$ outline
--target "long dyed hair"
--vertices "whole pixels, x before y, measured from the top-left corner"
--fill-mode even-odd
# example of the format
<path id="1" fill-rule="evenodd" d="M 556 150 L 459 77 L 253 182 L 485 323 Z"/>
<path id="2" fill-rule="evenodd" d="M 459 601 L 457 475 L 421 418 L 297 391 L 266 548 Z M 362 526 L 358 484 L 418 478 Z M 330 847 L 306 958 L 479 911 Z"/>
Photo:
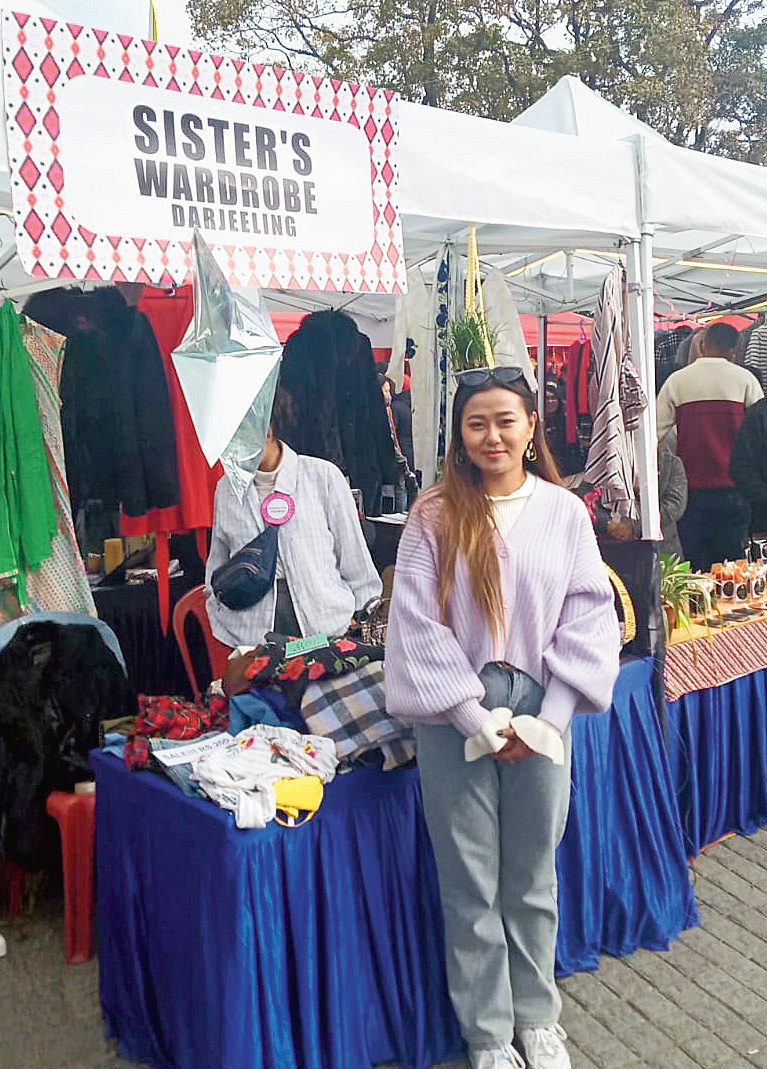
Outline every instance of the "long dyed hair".
<path id="1" fill-rule="evenodd" d="M 456 563 L 459 555 L 466 561 L 475 602 L 491 629 L 495 639 L 503 639 L 505 624 L 500 569 L 495 536 L 497 530 L 490 500 L 482 485 L 480 469 L 466 455 L 461 430 L 463 414 L 467 401 L 476 393 L 499 387 L 493 380 L 477 388 L 459 387 L 454 400 L 451 439 L 441 480 L 417 500 L 416 511 L 435 531 L 438 550 L 438 595 L 441 618 L 446 623 L 448 606 L 454 588 Z M 524 468 L 548 482 L 561 485 L 562 481 L 555 461 L 547 445 L 542 420 L 536 419 L 533 438 L 537 456 L 535 461 L 523 460 Z M 536 410 L 534 396 L 524 379 L 502 387 L 521 397 L 528 419 Z"/>

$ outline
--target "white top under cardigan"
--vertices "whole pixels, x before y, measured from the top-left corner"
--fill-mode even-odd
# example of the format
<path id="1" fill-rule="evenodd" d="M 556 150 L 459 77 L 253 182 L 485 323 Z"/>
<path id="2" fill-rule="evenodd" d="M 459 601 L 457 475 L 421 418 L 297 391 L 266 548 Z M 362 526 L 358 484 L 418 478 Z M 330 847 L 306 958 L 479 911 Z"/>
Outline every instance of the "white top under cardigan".
<path id="1" fill-rule="evenodd" d="M 342 472 L 333 464 L 324 460 L 297 454 L 283 443 L 283 455 L 274 489 L 289 495 L 295 500 L 295 516 L 279 528 L 279 550 L 297 619 L 303 635 L 322 633 L 332 636 L 346 633 L 352 618 L 369 600 L 380 595 L 383 588 L 364 539 L 355 502 Z M 212 538 L 206 570 L 208 588 L 212 572 L 265 528 L 254 478 L 240 504 L 228 479 L 224 475 L 216 489 Z M 275 623 L 276 591 L 274 587 L 252 608 L 240 611 L 227 609 L 210 593 L 206 606 L 214 636 L 229 646 L 260 644 Z"/>
<path id="2" fill-rule="evenodd" d="M 441 622 L 438 598 L 437 544 L 433 529 L 439 502 L 416 505 L 400 541 L 387 634 L 386 669 L 387 712 L 405 722 L 451 723 L 468 738 L 480 731 L 490 714 L 479 702 L 485 692 L 477 674 L 488 661 L 503 660 L 526 672 L 546 689 L 539 718 L 564 731 L 574 711 L 595 712 L 608 708 L 618 671 L 619 631 L 611 587 L 586 507 L 573 493 L 537 478 L 533 492 L 507 537 L 497 539 L 507 629 L 504 642 L 495 645 L 491 630 L 474 601 L 466 562 L 458 559 L 446 623 Z"/>

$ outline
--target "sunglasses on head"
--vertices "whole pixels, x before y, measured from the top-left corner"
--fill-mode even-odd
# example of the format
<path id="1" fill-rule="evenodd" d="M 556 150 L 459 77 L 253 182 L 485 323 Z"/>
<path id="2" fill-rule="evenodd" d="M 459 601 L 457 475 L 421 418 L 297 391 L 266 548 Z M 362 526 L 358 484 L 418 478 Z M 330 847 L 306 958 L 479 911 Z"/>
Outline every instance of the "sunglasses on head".
<path id="1" fill-rule="evenodd" d="M 501 386 L 509 386 L 520 380 L 527 386 L 522 367 L 503 366 L 502 367 L 469 369 L 456 373 L 456 379 L 459 385 L 474 388 L 487 384 L 489 381 Z"/>

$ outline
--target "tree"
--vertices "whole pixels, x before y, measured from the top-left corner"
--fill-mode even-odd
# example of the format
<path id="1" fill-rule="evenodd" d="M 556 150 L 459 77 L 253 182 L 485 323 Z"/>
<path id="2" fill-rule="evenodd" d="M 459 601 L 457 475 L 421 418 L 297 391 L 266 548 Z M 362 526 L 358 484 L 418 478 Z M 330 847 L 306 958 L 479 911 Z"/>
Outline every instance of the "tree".
<path id="1" fill-rule="evenodd" d="M 187 0 L 196 34 L 213 46 L 266 61 L 396 89 L 407 99 L 508 121 L 567 73 L 575 74 L 614 103 L 626 108 L 676 143 L 761 163 L 767 161 L 767 17 L 762 0 L 371 0 Z"/>

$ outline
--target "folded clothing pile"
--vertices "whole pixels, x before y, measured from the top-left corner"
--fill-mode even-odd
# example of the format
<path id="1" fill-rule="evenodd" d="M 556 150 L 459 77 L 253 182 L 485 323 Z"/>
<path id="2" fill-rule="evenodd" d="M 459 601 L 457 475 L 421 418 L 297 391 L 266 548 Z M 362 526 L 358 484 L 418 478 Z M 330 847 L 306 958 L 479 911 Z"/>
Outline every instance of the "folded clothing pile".
<path id="1" fill-rule="evenodd" d="M 241 828 L 262 828 L 275 817 L 279 805 L 275 785 L 285 779 L 314 776 L 324 784 L 333 780 L 338 763 L 333 740 L 311 735 L 304 735 L 289 728 L 260 724 L 241 732 L 233 738 L 230 744 L 193 762 L 192 774 L 205 794 L 221 806 L 234 812 L 237 826 Z"/>

